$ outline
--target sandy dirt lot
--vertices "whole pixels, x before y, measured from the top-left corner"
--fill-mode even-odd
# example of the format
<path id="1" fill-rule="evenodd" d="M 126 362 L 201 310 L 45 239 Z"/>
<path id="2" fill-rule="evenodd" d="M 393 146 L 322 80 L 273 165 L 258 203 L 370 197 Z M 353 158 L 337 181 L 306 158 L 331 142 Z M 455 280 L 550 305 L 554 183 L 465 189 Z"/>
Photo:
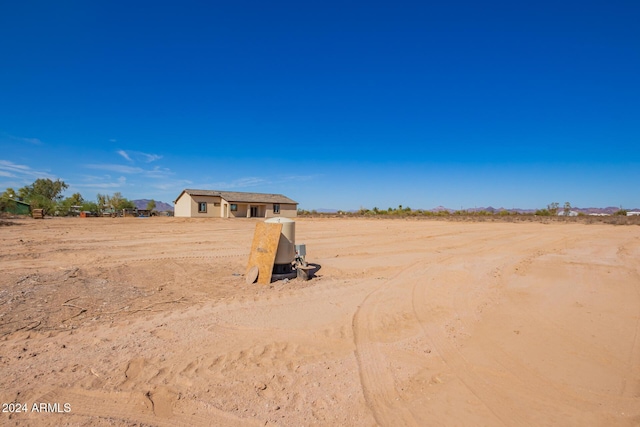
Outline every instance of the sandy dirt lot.
<path id="1" fill-rule="evenodd" d="M 271 286 L 247 285 L 243 277 L 257 220 L 191 220 L 168 218 L 121 219 L 91 218 L 79 219 L 12 220 L 0 228 L 0 400 L 3 404 L 0 424 L 44 426 L 250 426 L 254 425 L 443 426 L 639 426 L 640 418 L 640 226 L 519 223 L 459 223 L 422 220 L 297 219 L 297 243 L 307 243 L 308 261 L 322 266 L 311 281 L 274 282 Z"/>

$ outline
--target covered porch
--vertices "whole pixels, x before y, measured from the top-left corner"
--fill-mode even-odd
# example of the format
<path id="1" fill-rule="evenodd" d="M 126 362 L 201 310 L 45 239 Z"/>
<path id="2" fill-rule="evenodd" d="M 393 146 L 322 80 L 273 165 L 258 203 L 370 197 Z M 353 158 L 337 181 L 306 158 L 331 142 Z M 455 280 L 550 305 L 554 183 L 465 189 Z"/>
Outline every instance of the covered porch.
<path id="1" fill-rule="evenodd" d="M 241 217 L 252 218 L 267 218 L 267 203 L 245 203 L 239 202 L 237 203 L 230 203 L 226 204 L 223 208 L 222 216 L 227 218 L 231 218 L 233 217 L 237 218 Z"/>

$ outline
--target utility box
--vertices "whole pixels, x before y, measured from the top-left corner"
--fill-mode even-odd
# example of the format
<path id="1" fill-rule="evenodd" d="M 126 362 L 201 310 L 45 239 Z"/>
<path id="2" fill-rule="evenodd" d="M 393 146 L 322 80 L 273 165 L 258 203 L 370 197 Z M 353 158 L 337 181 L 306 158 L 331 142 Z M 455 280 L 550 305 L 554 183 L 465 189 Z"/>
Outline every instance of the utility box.
<path id="1" fill-rule="evenodd" d="M 304 244 L 296 244 L 295 246 L 295 250 L 297 254 L 297 256 L 303 259 L 306 257 L 306 245 Z"/>
<path id="2" fill-rule="evenodd" d="M 278 217 L 269 219 L 263 222 L 270 224 L 276 223 L 277 224 L 282 224 L 282 228 L 275 260 L 275 265 L 289 265 L 295 260 L 295 221 L 287 218 Z"/>

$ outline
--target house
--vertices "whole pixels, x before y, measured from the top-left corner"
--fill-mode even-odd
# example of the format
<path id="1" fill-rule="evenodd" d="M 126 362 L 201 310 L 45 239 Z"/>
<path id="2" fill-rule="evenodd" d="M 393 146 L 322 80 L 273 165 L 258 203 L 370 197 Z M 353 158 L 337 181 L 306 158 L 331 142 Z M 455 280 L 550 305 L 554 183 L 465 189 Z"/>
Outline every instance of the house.
<path id="1" fill-rule="evenodd" d="M 184 189 L 175 201 L 174 216 L 179 217 L 206 218 L 241 218 L 258 217 L 264 218 L 279 217 L 297 217 L 297 202 L 281 194 L 273 194 L 208 190 Z"/>
<path id="2" fill-rule="evenodd" d="M 628 211 L 627 214 L 627 216 L 640 216 L 640 211 Z"/>

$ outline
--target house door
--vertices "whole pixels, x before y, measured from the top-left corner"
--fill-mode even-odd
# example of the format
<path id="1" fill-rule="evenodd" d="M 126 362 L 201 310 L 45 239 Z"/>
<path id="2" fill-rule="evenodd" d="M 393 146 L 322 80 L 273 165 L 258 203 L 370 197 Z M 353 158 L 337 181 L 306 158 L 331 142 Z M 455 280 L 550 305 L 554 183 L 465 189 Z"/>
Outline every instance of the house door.
<path id="1" fill-rule="evenodd" d="M 250 216 L 253 217 L 257 217 L 258 215 L 258 207 L 256 206 L 252 206 L 250 209 Z"/>

